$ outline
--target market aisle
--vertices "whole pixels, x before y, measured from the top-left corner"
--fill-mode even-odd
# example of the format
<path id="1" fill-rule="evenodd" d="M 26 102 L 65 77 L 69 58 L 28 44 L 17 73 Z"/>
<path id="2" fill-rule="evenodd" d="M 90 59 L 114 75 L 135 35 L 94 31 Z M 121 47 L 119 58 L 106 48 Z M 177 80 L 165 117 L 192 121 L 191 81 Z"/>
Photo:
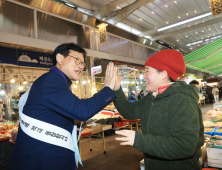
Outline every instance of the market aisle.
<path id="1" fill-rule="evenodd" d="M 203 119 L 204 121 L 205 116 L 208 111 L 213 109 L 213 104 L 208 104 L 200 106 L 202 113 Z"/>
<path id="2" fill-rule="evenodd" d="M 116 141 L 115 138 L 117 135 L 113 133 L 112 136 L 107 136 L 105 137 L 106 143 L 106 154 L 103 153 L 103 144 L 101 143 L 92 143 L 92 150 L 90 153 L 89 148 L 89 143 L 87 138 L 80 139 L 85 142 L 81 143 L 82 154 L 83 168 L 80 164 L 78 170 L 118 170 L 124 169 L 131 170 L 140 170 L 140 162 L 143 158 L 143 154 L 134 148 L 130 146 L 120 146 L 120 142 Z M 94 141 L 97 141 L 102 142 L 102 138 L 93 138 Z"/>

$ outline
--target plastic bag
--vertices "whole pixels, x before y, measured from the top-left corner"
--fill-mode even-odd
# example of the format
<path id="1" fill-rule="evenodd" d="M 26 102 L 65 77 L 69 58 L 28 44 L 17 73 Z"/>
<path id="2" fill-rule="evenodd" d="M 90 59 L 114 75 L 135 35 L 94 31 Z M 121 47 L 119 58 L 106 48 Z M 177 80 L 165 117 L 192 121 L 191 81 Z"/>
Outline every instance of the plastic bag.
<path id="1" fill-rule="evenodd" d="M 15 128 L 11 130 L 11 135 L 10 142 L 15 143 L 17 138 L 18 130 L 19 129 Z"/>

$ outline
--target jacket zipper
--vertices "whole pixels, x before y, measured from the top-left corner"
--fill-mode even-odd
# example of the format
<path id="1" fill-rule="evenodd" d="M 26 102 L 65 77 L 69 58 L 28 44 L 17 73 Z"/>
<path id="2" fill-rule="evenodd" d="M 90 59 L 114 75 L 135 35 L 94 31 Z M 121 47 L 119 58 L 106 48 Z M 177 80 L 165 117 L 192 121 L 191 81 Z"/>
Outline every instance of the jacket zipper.
<path id="1" fill-rule="evenodd" d="M 148 128 L 150 120 L 150 117 L 152 109 L 154 103 L 154 99 L 152 97 L 152 103 L 149 115 L 149 117 L 147 125 L 147 135 L 148 133 Z M 148 157 L 147 159 L 147 169 L 148 167 Z"/>

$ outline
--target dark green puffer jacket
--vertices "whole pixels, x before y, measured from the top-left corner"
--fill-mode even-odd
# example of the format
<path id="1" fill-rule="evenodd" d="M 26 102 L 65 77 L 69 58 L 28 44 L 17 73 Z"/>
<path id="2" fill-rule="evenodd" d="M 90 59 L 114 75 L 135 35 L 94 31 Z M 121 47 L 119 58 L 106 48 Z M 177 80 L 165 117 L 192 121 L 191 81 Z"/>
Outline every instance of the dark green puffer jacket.
<path id="1" fill-rule="evenodd" d="M 115 92 L 117 97 L 114 103 L 116 108 L 123 117 L 127 119 L 141 119 L 141 125 L 142 133 L 136 132 L 134 143 L 134 147 L 138 150 L 144 153 L 145 163 L 146 170 L 202 170 L 201 166 L 199 162 L 199 158 L 201 155 L 201 147 L 204 143 L 204 128 L 202 118 L 202 114 L 198 104 L 199 96 L 195 85 L 188 85 L 184 82 L 176 82 L 171 85 L 162 93 L 157 95 L 155 99 L 153 99 L 152 95 L 147 95 L 137 102 L 131 103 L 127 101 L 121 88 Z"/>

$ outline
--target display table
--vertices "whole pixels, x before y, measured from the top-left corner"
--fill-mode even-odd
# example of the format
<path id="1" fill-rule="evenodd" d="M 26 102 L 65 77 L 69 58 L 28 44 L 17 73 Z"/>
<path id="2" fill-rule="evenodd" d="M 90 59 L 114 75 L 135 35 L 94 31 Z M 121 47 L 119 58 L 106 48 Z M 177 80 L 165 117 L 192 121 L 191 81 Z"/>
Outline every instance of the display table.
<path id="1" fill-rule="evenodd" d="M 131 120 L 125 119 L 120 119 L 120 122 L 125 122 L 129 123 L 129 128 L 132 130 L 133 127 L 132 126 L 135 122 L 137 130 L 138 132 L 138 128 L 140 121 L 140 119 Z M 119 127 L 116 128 L 119 130 Z"/>
<path id="2" fill-rule="evenodd" d="M 98 123 L 96 127 L 92 126 L 93 127 L 92 129 L 92 133 L 90 133 L 86 135 L 87 134 L 82 134 L 81 137 L 87 137 L 88 135 L 89 141 L 90 151 L 92 151 L 91 143 L 93 142 L 102 143 L 103 143 L 104 154 L 105 152 L 106 154 L 105 145 L 105 140 L 104 131 L 112 129 L 112 125 L 98 125 Z M 97 135 L 95 134 L 99 134 L 100 137 L 103 137 L 103 142 L 92 141 L 91 137 L 94 135 Z M 102 136 L 98 133 L 102 132 Z M 81 153 L 81 148 L 80 150 L 80 155 Z M 81 141 L 79 144 L 81 145 Z"/>

